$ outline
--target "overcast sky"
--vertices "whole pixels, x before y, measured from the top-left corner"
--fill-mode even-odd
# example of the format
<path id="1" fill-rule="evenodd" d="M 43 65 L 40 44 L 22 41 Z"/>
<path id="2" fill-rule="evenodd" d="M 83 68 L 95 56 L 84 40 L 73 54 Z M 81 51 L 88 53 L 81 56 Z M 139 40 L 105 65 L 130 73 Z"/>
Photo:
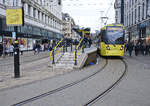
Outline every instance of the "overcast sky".
<path id="1" fill-rule="evenodd" d="M 114 1 L 116 0 L 62 0 L 63 2 L 63 12 L 68 13 L 69 13 L 71 17 L 75 20 L 75 23 L 81 27 L 91 27 L 93 33 L 94 30 L 99 30 L 101 26 L 101 20 L 100 18 L 102 14 L 103 16 L 104 17 L 109 17 L 109 21 L 108 19 L 107 24 L 109 23 L 113 23 L 115 22 L 115 18 L 113 17 L 115 17 L 114 13 L 115 15 L 114 6 Z M 103 13 L 100 11 L 104 11 Z"/>

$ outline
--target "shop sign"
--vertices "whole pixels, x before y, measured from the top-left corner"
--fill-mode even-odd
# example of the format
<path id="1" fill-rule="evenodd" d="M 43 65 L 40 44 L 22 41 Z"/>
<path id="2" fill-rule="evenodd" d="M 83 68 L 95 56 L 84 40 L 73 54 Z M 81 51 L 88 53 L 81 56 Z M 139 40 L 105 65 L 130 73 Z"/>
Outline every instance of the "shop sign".
<path id="1" fill-rule="evenodd" d="M 6 22 L 7 26 L 22 26 L 24 22 L 22 21 L 24 21 L 23 18 L 24 17 L 23 14 L 23 8 L 19 7 L 10 7 L 6 9 Z"/>

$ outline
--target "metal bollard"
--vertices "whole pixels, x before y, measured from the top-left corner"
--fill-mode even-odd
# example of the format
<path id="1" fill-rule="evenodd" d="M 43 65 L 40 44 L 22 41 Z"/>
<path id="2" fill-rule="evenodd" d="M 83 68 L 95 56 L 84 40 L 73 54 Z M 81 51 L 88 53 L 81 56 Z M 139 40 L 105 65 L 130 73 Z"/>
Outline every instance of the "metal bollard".
<path id="1" fill-rule="evenodd" d="M 76 52 L 75 50 L 75 64 L 73 65 L 77 65 L 77 49 L 75 47 Z"/>
<path id="2" fill-rule="evenodd" d="M 63 53 L 65 53 L 65 48 L 64 50 L 65 45 L 63 48 Z"/>
<path id="3" fill-rule="evenodd" d="M 67 53 L 67 40 L 65 44 L 66 50 Z"/>
<path id="4" fill-rule="evenodd" d="M 84 46 L 82 49 L 82 53 L 84 53 Z"/>
<path id="5" fill-rule="evenodd" d="M 55 64 L 55 59 L 54 48 L 52 53 L 53 55 L 53 59 L 52 64 Z"/>
<path id="6" fill-rule="evenodd" d="M 71 44 L 71 53 L 72 51 L 72 42 Z"/>

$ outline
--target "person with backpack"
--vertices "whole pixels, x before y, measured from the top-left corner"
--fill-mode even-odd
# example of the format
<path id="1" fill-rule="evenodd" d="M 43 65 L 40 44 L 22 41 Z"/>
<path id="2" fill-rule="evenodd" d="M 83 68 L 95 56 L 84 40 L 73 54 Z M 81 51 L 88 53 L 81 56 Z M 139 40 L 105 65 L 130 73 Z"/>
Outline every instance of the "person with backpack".
<path id="1" fill-rule="evenodd" d="M 127 45 L 127 47 L 129 54 L 130 58 L 132 55 L 133 47 L 134 47 L 132 42 L 128 42 L 130 43 Z"/>

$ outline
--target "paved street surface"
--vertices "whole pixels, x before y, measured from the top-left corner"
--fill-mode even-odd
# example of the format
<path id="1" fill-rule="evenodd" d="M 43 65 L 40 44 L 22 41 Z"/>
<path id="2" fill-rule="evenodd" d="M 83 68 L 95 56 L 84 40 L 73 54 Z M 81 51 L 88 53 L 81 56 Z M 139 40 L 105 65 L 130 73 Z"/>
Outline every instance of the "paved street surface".
<path id="1" fill-rule="evenodd" d="M 94 104 L 93 106 L 150 106 L 150 56 L 141 56 L 141 55 L 137 57 L 133 56 L 134 57 L 125 56 L 125 58 L 128 64 L 128 73 L 125 79 L 114 89 L 103 98 Z"/>
<path id="2" fill-rule="evenodd" d="M 22 73 L 22 77 L 18 79 L 14 79 L 12 76 L 8 75 L 3 76 L 4 72 L 1 72 L 1 76 L 0 89 L 0 103 L 4 105 L 1 106 L 9 106 L 14 104 L 41 94 L 55 89 L 83 78 L 91 74 L 105 65 L 105 60 L 100 58 L 99 64 L 88 67 L 81 70 L 68 70 L 60 69 L 54 70 L 48 66 L 49 58 L 42 58 L 42 59 L 25 64 L 24 67 L 29 67 L 26 69 L 30 69 L 30 71 L 25 71 Z M 150 61 L 150 56 L 141 56 L 135 57 L 137 56 L 130 57 L 126 55 L 125 60 L 128 64 L 128 72 L 126 77 L 113 89 L 102 98 L 92 105 L 95 106 L 150 106 L 150 78 L 150 65 L 149 67 Z M 87 80 L 68 88 L 58 92 L 26 104 L 24 106 L 61 106 L 82 106 L 105 90 L 121 76 L 123 72 L 124 66 L 118 59 L 108 60 L 108 66 L 104 70 L 92 77 Z M 30 67 L 31 65 L 36 67 L 34 69 Z"/>
<path id="3" fill-rule="evenodd" d="M 15 79 L 14 76 L 13 64 L 12 65 L 13 59 L 13 57 L 6 57 L 5 59 L 1 58 L 2 60 L 0 64 L 3 66 L 0 69 L 0 90 L 2 90 L 6 88 L 10 88 L 22 85 L 23 84 L 31 83 L 31 82 L 40 80 L 51 77 L 71 71 L 72 70 L 66 70 L 62 69 L 61 71 L 58 69 L 54 71 L 55 70 L 51 67 L 49 67 L 49 65 L 51 62 L 48 56 L 49 56 L 49 52 L 47 50 L 46 52 L 42 52 L 39 54 L 34 55 L 33 52 L 24 53 L 23 57 L 22 55 L 21 58 L 20 73 L 21 77 L 19 79 Z M 12 64 L 7 66 L 4 66 L 4 65 L 2 61 L 7 64 Z"/>
<path id="4" fill-rule="evenodd" d="M 95 97 L 97 94 L 97 92 L 102 92 L 106 89 L 113 83 L 122 75 L 122 71 L 124 71 L 119 69 L 121 68 L 115 68 L 115 70 L 111 69 L 112 66 L 116 64 L 116 65 L 120 65 L 124 70 L 124 65 L 119 61 L 121 60 L 115 60 L 113 61 L 117 61 L 113 63 L 112 61 L 114 60 L 111 60 L 110 59 L 109 64 L 106 70 L 104 70 L 95 76 L 85 81 L 74 86 L 64 90 L 52 95 L 46 97 L 36 101 L 32 102 L 31 106 L 48 106 L 46 105 L 55 106 L 61 106 L 59 105 L 66 106 L 78 106 L 83 105 L 91 99 Z M 23 86 L 18 87 L 16 88 L 5 90 L 1 92 L 0 93 L 0 99 L 4 106 L 11 105 L 13 104 L 29 98 L 32 97 L 36 96 L 49 91 L 55 89 L 59 87 L 78 80 L 83 78 L 89 75 L 95 71 L 100 69 L 103 65 L 105 61 L 101 61 L 101 63 L 91 67 L 78 71 L 74 71 L 74 72 L 50 79 L 42 80 L 38 82 Z M 5 101 L 6 98 L 9 99 L 9 102 Z M 26 104 L 27 106 L 31 104 Z M 96 82 L 99 81 L 98 83 Z M 18 95 L 15 94 L 17 93 Z"/>
<path id="5" fill-rule="evenodd" d="M 28 104 L 24 105 L 27 106 L 82 106 L 84 105 L 90 100 L 97 96 L 97 94 L 101 93 L 107 89 L 111 85 L 121 76 L 123 72 L 125 67 L 124 66 L 121 62 L 120 60 L 109 60 L 108 65 L 104 70 L 92 77 L 88 79 L 87 80 L 80 83 L 69 88 L 65 89 L 64 90 L 48 96 L 32 102 Z M 123 68 L 122 69 L 121 71 L 120 68 L 115 68 L 115 70 L 112 70 L 112 66 L 116 64 L 117 65 L 121 65 L 119 66 Z M 99 66 L 98 66 L 92 71 L 100 69 L 99 68 Z M 87 73 L 93 70 L 90 70 L 85 73 Z M 78 73 L 79 76 L 82 73 Z M 115 63 L 111 62 L 114 61 L 115 61 Z"/>

